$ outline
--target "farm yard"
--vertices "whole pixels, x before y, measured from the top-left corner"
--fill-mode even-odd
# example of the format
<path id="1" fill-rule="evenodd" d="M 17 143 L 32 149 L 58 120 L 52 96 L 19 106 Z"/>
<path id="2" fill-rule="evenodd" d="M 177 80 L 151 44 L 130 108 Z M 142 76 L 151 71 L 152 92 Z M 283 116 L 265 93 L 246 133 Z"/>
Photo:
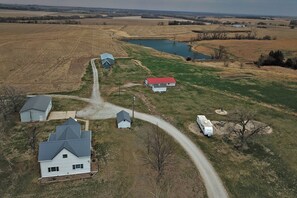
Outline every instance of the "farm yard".
<path id="1" fill-rule="evenodd" d="M 296 131 L 297 71 L 290 69 L 270 66 L 261 68 L 251 65 L 240 63 L 254 61 L 263 53 L 278 49 L 282 50 L 290 57 L 296 57 L 297 45 L 297 30 L 284 27 L 272 27 L 256 30 L 259 36 L 276 36 L 277 40 L 223 40 L 192 42 L 193 48 L 203 53 L 210 54 L 220 45 L 224 45 L 234 60 L 227 67 L 221 62 L 187 62 L 181 57 L 159 52 L 151 49 L 129 44 L 120 40 L 126 38 L 166 38 L 184 41 L 196 36 L 191 30 L 215 30 L 222 28 L 231 29 L 220 25 L 190 26 L 157 26 L 157 21 L 132 18 L 116 19 L 82 19 L 82 25 L 0 24 L 0 84 L 7 84 L 18 87 L 27 93 L 59 93 L 84 97 L 90 97 L 92 88 L 92 74 L 89 62 L 91 58 L 98 58 L 101 53 L 108 52 L 116 56 L 116 63 L 109 72 L 102 69 L 99 60 L 95 61 L 99 69 L 101 94 L 105 101 L 128 108 L 132 108 L 132 100 L 135 95 L 135 110 L 156 115 L 171 123 L 186 134 L 195 144 L 203 150 L 223 181 L 230 197 L 294 197 L 297 193 L 296 185 L 297 180 Z M 90 129 L 95 132 L 95 142 L 106 143 L 111 147 L 109 162 L 99 167 L 100 173 L 90 180 L 70 182 L 41 186 L 37 185 L 38 171 L 38 164 L 31 162 L 34 157 L 27 146 L 23 146 L 26 140 L 21 133 L 29 128 L 19 123 L 11 129 L 11 135 L 0 141 L 0 164 L 8 168 L 0 171 L 1 176 L 10 178 L 9 173 L 14 178 L 10 181 L 4 179 L 0 184 L 1 193 L 7 193 L 13 196 L 42 194 L 51 197 L 59 196 L 62 189 L 65 196 L 71 196 L 75 193 L 86 194 L 93 198 L 99 193 L 110 197 L 143 196 L 143 188 L 149 193 L 153 188 L 147 176 L 152 173 L 141 171 L 140 153 L 145 149 L 143 142 L 145 134 L 141 133 L 151 126 L 147 123 L 137 120 L 135 129 L 123 132 L 116 129 L 114 119 L 103 121 L 90 121 Z M 257 111 L 256 120 L 270 125 L 274 133 L 257 136 L 250 142 L 250 150 L 240 152 L 227 140 L 215 134 L 211 139 L 201 135 L 197 136 L 191 129 L 197 114 L 205 114 L 210 120 L 226 121 L 229 117 L 223 117 L 213 112 L 222 107 L 229 112 L 241 107 Z M 172 184 L 172 191 L 167 192 L 172 196 L 205 197 L 206 193 L 200 177 L 193 164 L 182 149 L 178 147 L 176 153 L 178 167 L 169 178 L 181 178 Z M 159 77 L 161 76 L 174 76 L 178 84 L 163 94 L 156 94 L 142 84 L 147 77 Z M 79 111 L 87 105 L 80 101 L 54 98 L 54 111 Z M 39 139 L 46 139 L 53 126 L 60 121 L 49 121 L 51 122 L 36 125 L 41 132 Z M 283 24 L 286 20 L 271 21 Z M 16 186 L 21 186 L 15 192 Z M 78 191 L 71 191 L 75 187 Z"/>
<path id="2" fill-rule="evenodd" d="M 93 133 L 93 146 L 95 149 L 98 144 L 98 152 L 107 153 L 99 158 L 99 172 L 90 179 L 77 180 L 47 184 L 41 184 L 37 181 L 40 176 L 39 171 L 39 165 L 36 159 L 37 150 L 32 151 L 27 143 L 27 136 L 35 127 L 38 134 L 38 142 L 46 140 L 51 132 L 55 129 L 55 126 L 65 121 L 61 120 L 26 124 L 16 123 L 7 134 L 5 139 L 0 139 L 0 162 L 1 168 L 0 195 L 5 197 L 36 196 L 57 197 L 55 196 L 72 197 L 82 196 L 95 197 L 101 196 L 106 197 L 144 196 L 148 197 L 153 193 L 163 192 L 159 195 L 174 197 L 179 197 L 183 196 L 192 197 L 206 197 L 206 191 L 199 174 L 196 170 L 194 165 L 181 147 L 174 143 L 174 154 L 171 162 L 165 173 L 166 183 L 162 190 L 158 189 L 154 183 L 155 173 L 145 161 L 144 158 L 146 151 L 146 143 L 147 133 L 152 129 L 152 125 L 136 119 L 133 129 L 117 129 L 114 119 L 100 121 L 90 121 L 90 129 Z M 72 108 L 73 102 L 66 100 L 55 100 L 56 107 L 55 110 L 60 111 L 65 108 Z M 83 129 L 86 126 L 82 122 Z M 79 103 L 77 106 L 84 105 Z"/>

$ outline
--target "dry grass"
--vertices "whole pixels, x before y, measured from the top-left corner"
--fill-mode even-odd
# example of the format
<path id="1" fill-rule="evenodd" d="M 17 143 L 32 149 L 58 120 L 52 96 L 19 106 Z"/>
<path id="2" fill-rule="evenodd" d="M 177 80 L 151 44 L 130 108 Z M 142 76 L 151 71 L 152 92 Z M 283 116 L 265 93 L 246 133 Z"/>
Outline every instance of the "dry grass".
<path id="1" fill-rule="evenodd" d="M 234 56 L 244 60 L 250 61 L 254 61 L 258 59 L 261 54 L 266 54 L 273 50 L 281 50 L 291 56 L 297 56 L 297 39 L 286 39 L 282 40 L 270 40 L 266 41 L 252 40 L 228 40 L 220 41 L 216 40 L 212 41 L 202 41 L 197 43 L 197 48 L 195 45 L 194 49 L 200 52 L 204 53 L 209 54 L 213 53 L 213 48 L 217 48 L 221 45 L 226 47 L 228 52 Z M 296 33 L 297 35 L 297 30 Z"/>
<path id="2" fill-rule="evenodd" d="M 112 32 L 104 27 L 92 26 L 56 25 L 38 25 L 16 24 L 0 24 L 0 57 L 1 61 L 0 66 L 0 75 L 1 83 L 6 83 L 17 86 L 28 92 L 39 92 L 68 91 L 76 89 L 79 87 L 85 68 L 91 57 L 97 57 L 100 53 L 107 52 L 113 53 L 116 56 L 126 56 L 125 52 L 118 44 L 116 40 L 112 40 L 111 36 Z"/>

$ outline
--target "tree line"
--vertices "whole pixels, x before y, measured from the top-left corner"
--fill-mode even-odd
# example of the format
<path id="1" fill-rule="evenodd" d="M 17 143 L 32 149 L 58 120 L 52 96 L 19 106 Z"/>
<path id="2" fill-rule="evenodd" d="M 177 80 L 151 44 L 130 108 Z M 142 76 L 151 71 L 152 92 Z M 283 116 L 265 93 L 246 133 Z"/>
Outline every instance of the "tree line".
<path id="1" fill-rule="evenodd" d="M 191 42 L 195 41 L 212 40 L 274 40 L 278 39 L 276 37 L 272 37 L 268 35 L 262 36 L 264 37 L 259 37 L 257 36 L 257 32 L 254 30 L 250 30 L 252 31 L 246 31 L 245 34 L 241 34 L 237 33 L 233 36 L 230 36 L 228 31 L 220 31 L 206 32 L 202 32 L 198 33 L 196 37 L 191 38 Z"/>
<path id="2" fill-rule="evenodd" d="M 77 15 L 69 16 L 62 16 L 58 15 L 60 16 L 43 16 L 25 17 L 0 17 L 0 23 L 53 23 L 58 24 L 62 23 L 69 24 L 80 24 L 80 21 L 76 21 L 77 19 L 81 19 L 81 17 Z M 62 21 L 64 22 L 61 22 Z"/>
<path id="3" fill-rule="evenodd" d="M 205 25 L 205 23 L 204 22 L 194 21 L 179 21 L 173 20 L 175 21 L 170 21 L 169 20 L 168 25 Z"/>
<path id="4" fill-rule="evenodd" d="M 289 58 L 285 59 L 285 57 L 282 51 L 278 50 L 276 51 L 270 51 L 268 55 L 261 55 L 256 63 L 259 67 L 262 66 L 279 66 L 293 69 L 297 69 L 297 58 Z"/>

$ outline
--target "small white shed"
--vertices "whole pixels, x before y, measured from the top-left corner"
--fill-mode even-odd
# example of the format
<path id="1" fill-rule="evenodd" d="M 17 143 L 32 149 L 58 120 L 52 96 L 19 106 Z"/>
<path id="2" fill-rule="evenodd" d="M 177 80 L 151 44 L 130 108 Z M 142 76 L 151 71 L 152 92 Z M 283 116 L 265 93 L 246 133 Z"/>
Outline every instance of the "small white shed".
<path id="1" fill-rule="evenodd" d="M 118 113 L 117 114 L 117 124 L 118 128 L 131 128 L 131 119 L 129 115 L 130 114 L 125 111 L 123 110 Z"/>

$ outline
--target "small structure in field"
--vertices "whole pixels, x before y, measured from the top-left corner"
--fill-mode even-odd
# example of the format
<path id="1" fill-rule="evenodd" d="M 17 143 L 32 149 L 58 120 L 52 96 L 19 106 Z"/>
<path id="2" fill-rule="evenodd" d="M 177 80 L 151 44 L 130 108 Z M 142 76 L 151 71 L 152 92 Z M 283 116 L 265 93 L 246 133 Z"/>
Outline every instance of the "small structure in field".
<path id="1" fill-rule="evenodd" d="M 61 125 L 56 127 L 56 131 L 53 133 L 51 133 L 47 141 L 39 144 L 39 149 L 38 160 L 40 164 L 41 176 L 42 178 L 49 177 L 64 176 L 77 174 L 90 173 L 91 171 L 91 131 L 82 131 L 81 126 L 77 121 L 70 117 L 65 123 Z"/>
<path id="2" fill-rule="evenodd" d="M 172 87 L 176 86 L 176 82 L 175 78 L 171 77 L 164 77 L 162 78 L 149 78 L 145 79 L 144 84 L 145 82 L 145 85 L 152 87 L 156 85 L 165 85 L 167 87 Z"/>
<path id="3" fill-rule="evenodd" d="M 112 66 L 115 62 L 115 60 L 112 54 L 106 53 L 104 53 L 100 55 L 101 61 L 102 66 L 106 69 L 108 69 L 112 67 Z"/>
<path id="4" fill-rule="evenodd" d="M 243 24 L 233 24 L 232 27 L 239 28 L 245 28 L 247 26 Z"/>
<path id="5" fill-rule="evenodd" d="M 21 122 L 27 122 L 42 121 L 46 121 L 47 118 L 50 111 L 52 107 L 52 98 L 48 96 L 36 96 L 28 98 L 23 107 L 21 108 L 20 113 Z"/>
<path id="6" fill-rule="evenodd" d="M 209 137 L 213 135 L 213 126 L 211 122 L 203 115 L 197 115 L 197 123 L 202 131 L 204 135 L 208 136 Z"/>
<path id="7" fill-rule="evenodd" d="M 131 128 L 131 119 L 129 113 L 127 113 L 127 112 L 123 110 L 119 112 L 119 114 L 118 112 L 116 116 L 117 118 L 117 127 L 120 128 Z"/>
<path id="8" fill-rule="evenodd" d="M 160 84 L 162 85 L 154 85 L 153 84 L 152 89 L 154 93 L 159 92 L 157 93 L 162 93 L 167 91 L 167 86 L 164 84 Z"/>

